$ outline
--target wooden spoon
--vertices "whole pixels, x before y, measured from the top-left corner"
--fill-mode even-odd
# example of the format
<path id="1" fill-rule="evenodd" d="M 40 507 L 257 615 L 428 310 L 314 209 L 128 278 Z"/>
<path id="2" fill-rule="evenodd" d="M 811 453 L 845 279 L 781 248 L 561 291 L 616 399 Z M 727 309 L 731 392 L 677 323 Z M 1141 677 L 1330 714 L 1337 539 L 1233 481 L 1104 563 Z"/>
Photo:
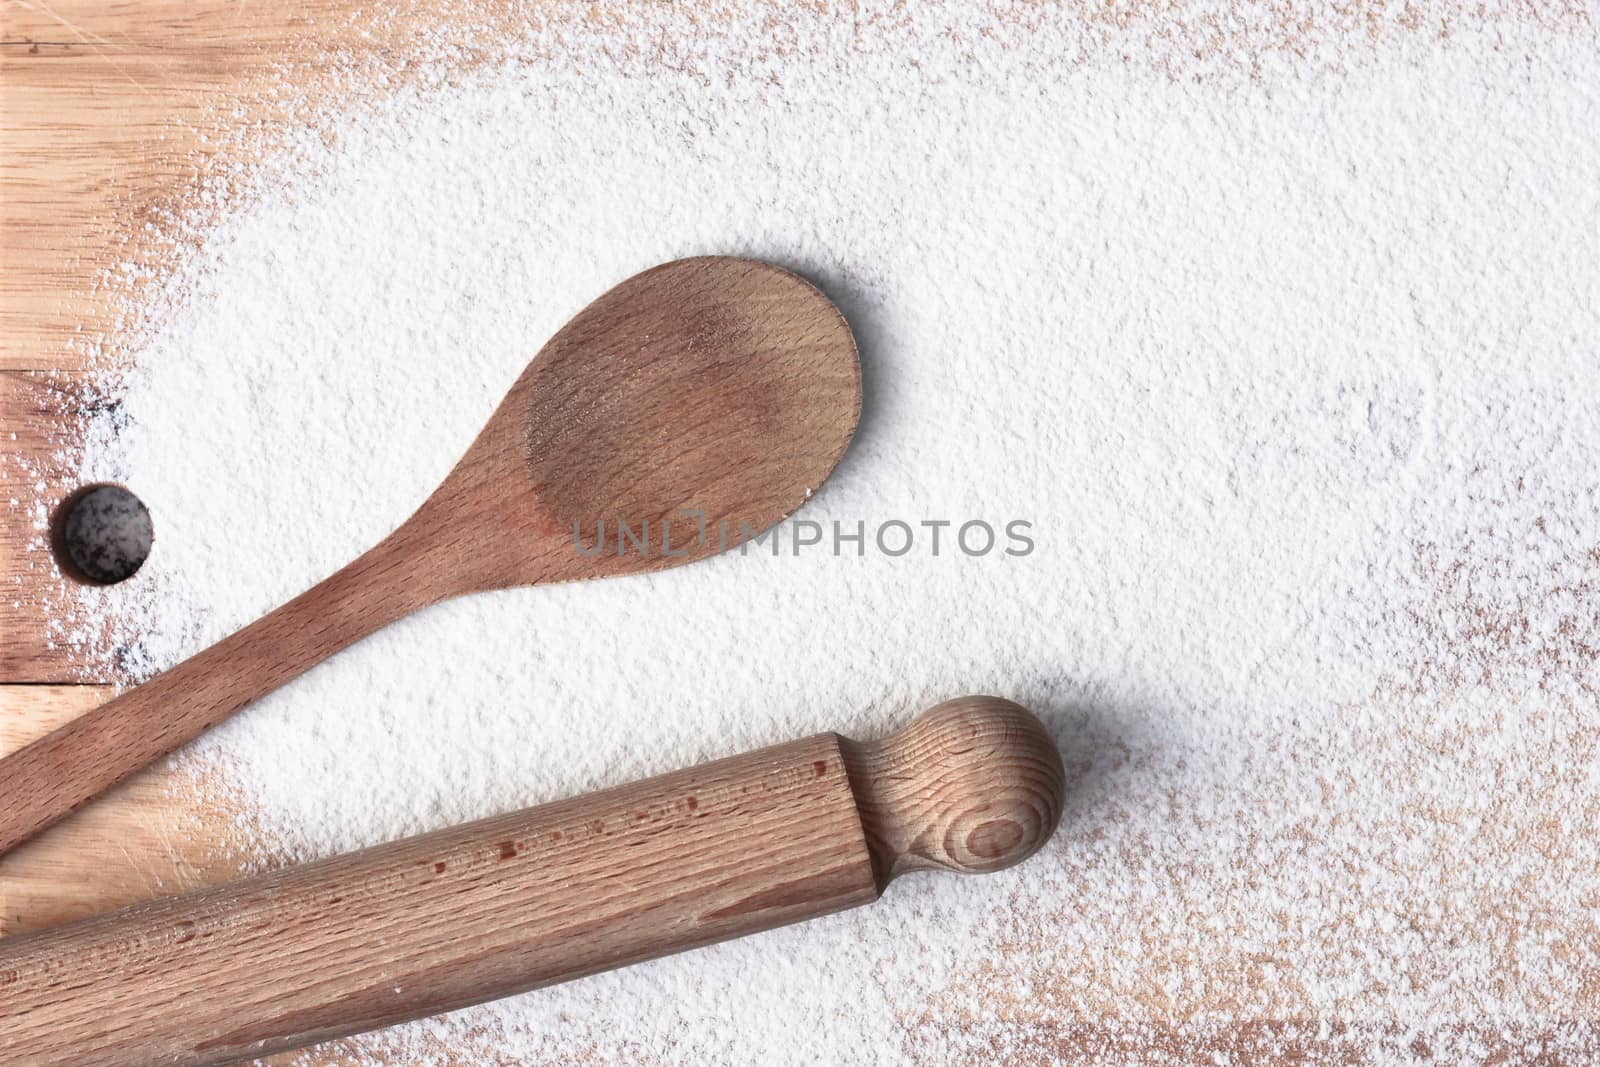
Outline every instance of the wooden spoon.
<path id="1" fill-rule="evenodd" d="M 832 471 L 851 439 L 860 412 L 860 368 L 849 326 L 828 299 L 802 279 L 770 265 L 736 258 L 702 257 L 663 264 L 623 282 L 578 314 L 536 355 L 458 465 L 426 502 L 394 533 L 340 571 L 256 622 L 0 762 L 0 854 L 361 637 L 427 605 L 475 591 L 651 571 L 703 558 L 767 529 L 793 512 Z M 605 522 L 607 546 L 596 553 L 594 533 Z M 616 547 L 622 522 L 635 537 Z"/>
<path id="2" fill-rule="evenodd" d="M 942 704 L 888 739 L 863 743 L 823 734 L 643 781 L 100 916 L 0 942 L 0 1028 L 17 1063 L 87 1067 L 158 1063 L 178 1067 L 230 1063 L 456 1008 L 875 901 L 892 879 L 912 870 L 988 873 L 1022 861 L 1048 841 L 1061 815 L 1065 788 L 1061 759 L 1045 727 L 1023 708 L 996 697 L 968 697 Z"/>

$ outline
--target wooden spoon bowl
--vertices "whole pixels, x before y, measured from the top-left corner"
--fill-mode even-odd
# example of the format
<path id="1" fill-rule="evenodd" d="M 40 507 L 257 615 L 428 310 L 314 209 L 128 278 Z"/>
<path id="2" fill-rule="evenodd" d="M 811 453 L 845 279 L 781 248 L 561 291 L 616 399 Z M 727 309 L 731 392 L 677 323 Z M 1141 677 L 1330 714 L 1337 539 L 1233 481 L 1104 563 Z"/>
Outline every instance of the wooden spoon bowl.
<path id="1" fill-rule="evenodd" d="M 459 526 L 464 511 L 485 555 L 456 562 L 470 568 L 462 591 L 657 570 L 712 555 L 774 525 L 793 512 L 834 469 L 851 439 L 860 413 L 860 367 L 848 324 L 825 296 L 791 273 L 751 260 L 708 256 L 669 263 L 638 274 L 597 299 L 556 334 L 528 366 L 463 460 L 401 533 L 425 528 L 434 536 Z M 603 523 L 607 551 L 585 553 L 593 549 Z M 624 524 L 635 540 L 616 550 Z M 480 535 L 487 525 L 501 532 L 491 540 Z"/>
<path id="2" fill-rule="evenodd" d="M 113 785 L 356 640 L 428 604 L 482 590 L 657 570 L 704 558 L 767 530 L 797 509 L 834 469 L 855 431 L 861 403 L 859 362 L 848 324 L 828 299 L 801 278 L 768 264 L 728 257 L 701 257 L 660 265 L 619 284 L 577 315 L 540 350 L 454 470 L 410 519 L 375 547 L 321 583 L 213 646 L 0 761 L 0 854 Z"/>

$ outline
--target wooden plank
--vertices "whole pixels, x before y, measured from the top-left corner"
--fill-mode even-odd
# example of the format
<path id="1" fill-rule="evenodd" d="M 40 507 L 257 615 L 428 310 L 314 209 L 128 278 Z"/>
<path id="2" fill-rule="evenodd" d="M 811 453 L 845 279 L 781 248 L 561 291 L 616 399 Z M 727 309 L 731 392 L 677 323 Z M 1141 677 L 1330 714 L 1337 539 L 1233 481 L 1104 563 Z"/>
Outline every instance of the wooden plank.
<path id="1" fill-rule="evenodd" d="M 0 189 L 0 367 L 79 366 L 87 356 L 79 341 L 115 329 L 122 294 L 117 287 L 97 284 L 102 271 L 141 251 L 134 242 L 141 223 L 171 203 L 177 186 L 196 177 L 196 154 L 204 155 L 203 134 L 218 131 L 218 120 L 206 117 L 206 102 L 225 99 L 230 85 L 243 76 L 251 57 L 240 49 L 201 45 L 198 28 L 218 22 L 205 16 L 212 5 L 162 5 L 11 2 L 0 8 L 0 82 L 5 88 L 0 104 Z"/>
<path id="2" fill-rule="evenodd" d="M 0 683 L 111 682 L 106 670 L 89 665 L 65 635 L 97 624 L 73 595 L 73 586 L 57 564 L 49 543 L 49 521 L 64 500 L 77 488 L 73 454 L 93 405 L 80 390 L 81 381 L 70 375 L 0 370 L 0 635 Z"/>
<path id="3" fill-rule="evenodd" d="M 159 766 L 138 774 L 83 810 L 0 859 L 0 936 L 47 927 L 135 902 L 209 885 L 237 876 L 241 864 L 220 844 L 226 840 L 226 814 L 206 809 L 192 785 Z M 98 686 L 30 686 L 0 685 L 0 756 L 9 753 L 109 699 L 114 690 Z"/>
<path id="4" fill-rule="evenodd" d="M 424 3 L 397 15 L 383 5 L 365 8 L 349 0 L 300 0 L 293 4 L 242 4 L 227 0 L 56 0 L 0 1 L 0 350 L 0 368 L 82 367 L 92 359 L 87 342 L 133 328 L 127 313 L 142 282 L 106 274 L 131 261 L 158 273 L 170 264 L 174 247 L 162 230 L 170 219 L 195 210 L 195 192 L 232 162 L 258 153 L 289 120 L 322 106 L 325 90 L 343 101 L 357 96 L 388 57 L 403 55 L 439 14 Z M 285 67 L 294 67 L 293 93 L 273 92 Z"/>

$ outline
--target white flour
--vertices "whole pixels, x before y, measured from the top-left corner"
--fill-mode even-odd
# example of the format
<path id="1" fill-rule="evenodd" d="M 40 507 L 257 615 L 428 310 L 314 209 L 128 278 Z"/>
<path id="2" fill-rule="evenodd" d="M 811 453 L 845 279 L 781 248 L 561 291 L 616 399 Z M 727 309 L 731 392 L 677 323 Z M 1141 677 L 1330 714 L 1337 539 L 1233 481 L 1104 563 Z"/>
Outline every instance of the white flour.
<path id="1" fill-rule="evenodd" d="M 763 31 L 781 54 L 757 64 L 715 33 L 654 64 L 594 30 L 561 41 L 562 62 L 508 62 L 441 86 L 401 88 L 374 109 L 305 136 L 265 168 L 155 297 L 119 414 L 96 429 L 83 477 L 124 479 L 150 506 L 159 540 L 145 570 L 92 605 L 117 620 L 109 654 L 147 670 L 173 663 L 327 574 L 391 529 L 438 483 L 542 340 L 585 303 L 636 269 L 689 253 L 749 254 L 800 269 L 836 298 L 859 334 L 869 397 L 857 444 L 801 515 L 815 520 L 1031 519 L 1038 548 L 1030 557 L 726 557 L 650 578 L 481 596 L 426 611 L 344 653 L 197 744 L 180 759 L 246 798 L 251 853 L 311 857 L 629 779 L 825 728 L 872 737 L 946 696 L 989 690 L 1029 703 L 1054 726 L 1078 783 L 1062 833 L 1033 863 L 991 878 L 911 877 L 873 908 L 359 1040 L 372 1062 L 420 1063 L 471 1040 L 508 1062 L 990 1062 L 995 1055 L 1183 1062 L 1245 1053 L 1218 1025 L 1253 1017 L 1303 1020 L 1254 1037 L 1256 1053 L 1471 1063 L 1505 1050 L 1580 1058 L 1600 1048 L 1595 1029 L 1559 1023 L 1600 1009 L 1600 723 L 1594 712 L 1600 627 L 1600 53 L 1591 31 L 1488 21 L 1411 34 L 1402 15 L 1263 44 L 1221 26 L 1213 50 L 1190 56 L 1149 27 L 957 33 L 803 19 Z"/>

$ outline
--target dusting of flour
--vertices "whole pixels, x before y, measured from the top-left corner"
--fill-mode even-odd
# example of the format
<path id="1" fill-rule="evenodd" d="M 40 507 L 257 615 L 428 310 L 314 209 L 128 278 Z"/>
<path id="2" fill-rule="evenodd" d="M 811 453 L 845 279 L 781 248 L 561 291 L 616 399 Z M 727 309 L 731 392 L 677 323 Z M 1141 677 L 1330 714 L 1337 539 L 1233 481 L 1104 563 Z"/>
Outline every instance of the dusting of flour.
<path id="1" fill-rule="evenodd" d="M 1261 1059 L 1487 1062 L 1507 1053 L 1578 1061 L 1599 1051 L 1600 974 L 1600 719 L 1595 712 L 1600 621 L 1600 55 L 1591 32 L 1488 25 L 1378 44 L 1338 64 L 1256 55 L 1238 77 L 1184 77 L 1057 33 L 946 35 L 914 18 L 873 30 L 839 17 L 794 15 L 805 42 L 758 66 L 708 36 L 669 63 L 651 63 L 595 25 L 454 78 L 402 85 L 375 106 L 292 137 L 157 290 L 103 385 L 121 400 L 93 428 L 81 474 L 135 486 L 156 519 L 157 548 L 134 582 L 85 597 L 114 627 L 92 647 L 136 677 L 177 661 L 324 576 L 389 531 L 439 483 L 544 337 L 620 278 L 659 261 L 703 252 L 758 256 L 801 271 L 837 300 L 860 337 L 868 396 L 858 442 L 802 514 L 817 521 L 1031 520 L 1031 556 L 732 555 L 657 576 L 479 596 L 426 610 L 336 657 L 180 754 L 197 777 L 245 798 L 241 849 L 258 858 L 312 858 L 826 729 L 874 737 L 946 696 L 995 691 L 1031 705 L 1053 726 L 1077 783 L 1061 834 L 1034 862 L 992 878 L 904 878 L 878 906 L 351 1041 L 354 1058 L 426 1065 L 467 1044 L 480 1062 L 847 1063 Z"/>

